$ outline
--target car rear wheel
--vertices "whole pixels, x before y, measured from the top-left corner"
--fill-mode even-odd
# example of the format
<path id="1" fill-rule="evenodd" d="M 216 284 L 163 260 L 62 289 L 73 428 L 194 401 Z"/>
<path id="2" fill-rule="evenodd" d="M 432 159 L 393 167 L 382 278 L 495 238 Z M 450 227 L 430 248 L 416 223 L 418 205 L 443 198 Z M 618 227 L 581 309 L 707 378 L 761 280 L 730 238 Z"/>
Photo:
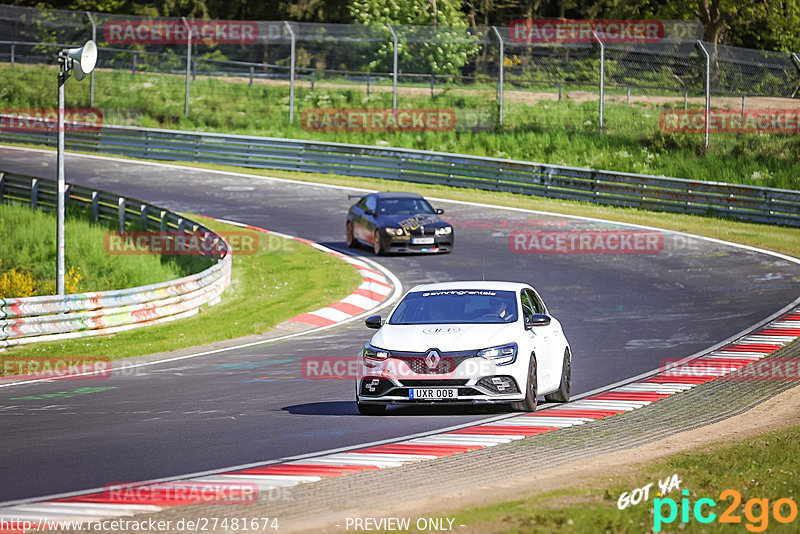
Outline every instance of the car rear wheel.
<path id="1" fill-rule="evenodd" d="M 354 238 L 353 229 L 352 223 L 348 221 L 346 224 L 346 231 L 345 233 L 346 245 L 351 248 L 354 248 L 358 245 Z"/>
<path id="2" fill-rule="evenodd" d="M 360 414 L 365 415 L 384 415 L 386 411 L 386 406 L 382 404 L 369 404 L 357 402 L 357 407 Z"/>
<path id="3" fill-rule="evenodd" d="M 374 233 L 373 240 L 373 248 L 375 255 L 379 255 L 379 256 L 384 254 L 384 249 L 382 244 L 381 235 L 379 229 L 376 229 Z"/>
<path id="4" fill-rule="evenodd" d="M 511 403 L 512 410 L 527 412 L 534 412 L 538 403 L 538 386 L 535 355 L 531 355 L 529 367 L 529 374 L 526 389 L 526 398 L 522 401 Z"/>
<path id="5" fill-rule="evenodd" d="M 545 395 L 545 400 L 548 402 L 555 402 L 562 403 L 569 402 L 571 389 L 571 355 L 569 349 L 565 349 L 563 362 L 561 379 L 559 389 L 552 393 Z"/>

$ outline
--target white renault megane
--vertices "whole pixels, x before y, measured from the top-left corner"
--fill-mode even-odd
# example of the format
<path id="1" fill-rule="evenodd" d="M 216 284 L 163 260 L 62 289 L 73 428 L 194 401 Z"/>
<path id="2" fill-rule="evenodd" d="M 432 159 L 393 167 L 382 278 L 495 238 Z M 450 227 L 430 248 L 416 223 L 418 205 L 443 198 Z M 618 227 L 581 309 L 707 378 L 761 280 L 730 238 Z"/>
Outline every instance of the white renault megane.
<path id="1" fill-rule="evenodd" d="M 358 379 L 356 385 L 356 401 L 360 413 L 374 415 L 383 414 L 388 404 L 472 404 L 503 403 L 521 411 L 534 411 L 540 394 L 549 402 L 567 402 L 570 396 L 571 374 L 571 352 L 560 323 L 550 314 L 536 291 L 525 283 L 464 281 L 421 285 L 412 288 L 396 306 L 385 323 L 376 315 L 366 319 L 367 326 L 378 330 L 361 352 Z"/>

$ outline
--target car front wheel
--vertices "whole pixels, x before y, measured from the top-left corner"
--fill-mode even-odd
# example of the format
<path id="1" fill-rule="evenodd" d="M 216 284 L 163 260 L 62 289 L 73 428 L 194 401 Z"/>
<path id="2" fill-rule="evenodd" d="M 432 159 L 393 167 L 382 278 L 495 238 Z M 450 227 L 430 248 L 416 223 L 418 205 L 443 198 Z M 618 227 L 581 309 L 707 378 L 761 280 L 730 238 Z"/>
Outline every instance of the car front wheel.
<path id="1" fill-rule="evenodd" d="M 536 363 L 535 355 L 531 355 L 529 367 L 529 374 L 526 389 L 526 396 L 523 401 L 515 402 L 511 404 L 513 410 L 526 412 L 534 412 L 538 403 L 538 387 Z"/>
<path id="2" fill-rule="evenodd" d="M 380 231 L 379 229 L 376 229 L 374 233 L 373 242 L 373 248 L 375 255 L 379 255 L 379 256 L 384 254 L 384 249 L 382 243 Z"/>

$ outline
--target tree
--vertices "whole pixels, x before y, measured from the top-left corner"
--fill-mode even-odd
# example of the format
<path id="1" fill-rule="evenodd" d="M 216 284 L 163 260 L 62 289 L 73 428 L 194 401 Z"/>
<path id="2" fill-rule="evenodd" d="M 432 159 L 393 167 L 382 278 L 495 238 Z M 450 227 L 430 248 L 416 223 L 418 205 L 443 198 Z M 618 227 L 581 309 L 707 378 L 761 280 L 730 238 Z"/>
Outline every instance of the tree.
<path id="1" fill-rule="evenodd" d="M 458 75 L 460 70 L 479 49 L 477 38 L 469 33 L 465 16 L 461 11 L 461 3 L 455 0 L 351 0 L 349 7 L 351 16 L 356 23 L 368 25 L 397 25 L 396 31 L 399 39 L 398 62 L 402 70 L 436 74 Z M 392 67 L 393 53 L 390 32 L 386 29 L 387 42 L 381 45 L 376 58 L 369 63 L 372 70 L 390 71 Z"/>

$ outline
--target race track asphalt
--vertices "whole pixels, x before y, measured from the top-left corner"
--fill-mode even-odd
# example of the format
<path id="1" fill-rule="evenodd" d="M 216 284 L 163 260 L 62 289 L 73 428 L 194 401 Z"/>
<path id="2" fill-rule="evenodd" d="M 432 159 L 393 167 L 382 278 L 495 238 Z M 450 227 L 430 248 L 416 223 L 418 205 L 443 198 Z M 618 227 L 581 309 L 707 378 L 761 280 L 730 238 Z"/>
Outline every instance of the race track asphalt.
<path id="1" fill-rule="evenodd" d="M 353 400 L 354 386 L 351 380 L 303 380 L 300 362 L 307 357 L 353 356 L 372 334 L 359 321 L 290 340 L 150 366 L 103 380 L 51 381 L 0 388 L 0 421 L 2 437 L 0 502 L 100 487 L 112 483 L 155 479 L 292 456 L 439 429 L 497 415 L 497 410 L 452 409 L 443 411 L 401 409 L 384 418 L 358 416 Z M 512 232 L 542 230 L 577 232 L 612 229 L 628 232 L 624 226 L 435 200 L 456 229 L 456 248 L 450 255 L 387 256 L 377 260 L 400 278 L 406 290 L 416 283 L 480 278 L 529 282 L 538 289 L 553 314 L 560 319 L 573 348 L 573 393 L 580 394 L 656 368 L 665 360 L 688 356 L 727 338 L 774 313 L 800 295 L 800 265 L 761 253 L 663 231 L 661 250 L 640 254 L 516 254 L 508 237 Z M 67 155 L 67 181 L 145 200 L 172 210 L 235 220 L 302 237 L 344 250 L 344 214 L 352 201 L 344 189 L 115 160 Z M 0 170 L 54 179 L 55 154 L 0 148 Z M 109 388 L 66 397 L 42 397 L 47 393 L 72 392 L 80 388 Z M 366 249 L 354 253 L 371 256 Z"/>

